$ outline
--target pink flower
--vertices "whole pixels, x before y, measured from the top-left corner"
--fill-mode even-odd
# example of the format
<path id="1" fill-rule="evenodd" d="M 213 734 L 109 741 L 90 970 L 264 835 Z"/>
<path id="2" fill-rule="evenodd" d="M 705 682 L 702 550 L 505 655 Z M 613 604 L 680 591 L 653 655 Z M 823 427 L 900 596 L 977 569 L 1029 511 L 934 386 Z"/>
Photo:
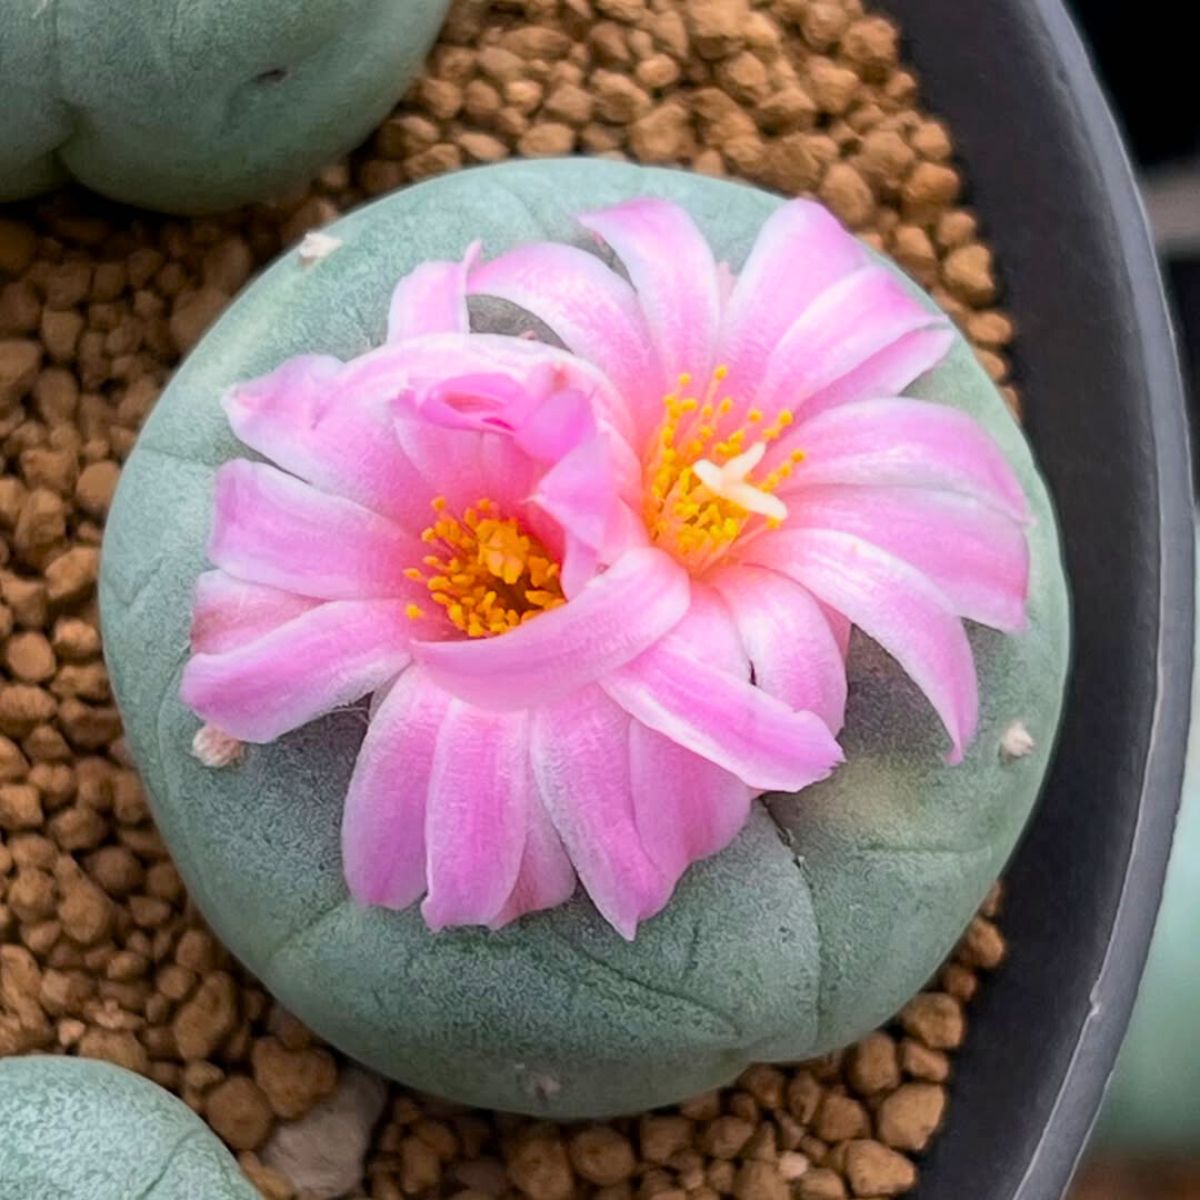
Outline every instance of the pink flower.
<path id="1" fill-rule="evenodd" d="M 271 462 L 231 461 L 219 470 L 210 572 L 200 578 L 183 699 L 205 720 L 240 740 L 263 743 L 373 692 L 372 714 L 344 808 L 343 857 L 351 892 L 363 902 L 402 909 L 420 899 L 429 926 L 503 923 L 568 899 L 579 877 L 601 913 L 626 937 L 665 905 L 686 866 L 725 847 L 744 824 L 754 794 L 807 787 L 837 765 L 846 694 L 845 650 L 852 623 L 887 649 L 928 695 L 958 760 L 976 725 L 978 687 L 962 617 L 1010 631 L 1022 627 L 1027 586 L 1026 499 L 999 450 L 969 418 L 953 408 L 897 396 L 945 355 L 953 335 L 818 205 L 793 201 L 769 218 L 737 280 L 720 267 L 685 211 L 663 200 L 639 199 L 580 219 L 620 259 L 625 274 L 569 244 L 527 244 L 490 262 L 425 263 L 398 286 L 386 346 L 347 363 L 320 356 L 295 358 L 225 400 L 237 437 Z M 467 295 L 499 296 L 538 317 L 567 347 L 468 331 Z"/>

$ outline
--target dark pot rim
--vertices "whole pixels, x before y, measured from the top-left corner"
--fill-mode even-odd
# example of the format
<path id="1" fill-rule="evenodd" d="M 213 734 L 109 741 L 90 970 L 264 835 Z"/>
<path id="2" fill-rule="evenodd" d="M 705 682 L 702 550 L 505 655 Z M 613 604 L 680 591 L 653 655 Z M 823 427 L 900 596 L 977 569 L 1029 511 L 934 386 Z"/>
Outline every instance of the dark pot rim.
<path id="1" fill-rule="evenodd" d="M 1063 1194 L 1086 1144 L 1126 1027 L 1153 929 L 1178 806 L 1188 725 L 1193 643 L 1193 535 L 1184 394 L 1154 249 L 1120 136 L 1082 43 L 1059 0 L 954 5 L 941 0 L 886 0 L 906 38 L 929 104 L 948 119 L 967 169 L 971 205 L 980 213 L 1019 331 L 1014 360 L 1032 438 L 1060 510 L 1076 618 L 1075 663 L 1058 753 L 1042 804 L 1009 872 L 1011 963 L 985 989 L 972 1011 L 972 1032 L 961 1056 L 948 1125 L 922 1172 L 921 1200 L 1048 1200 Z"/>

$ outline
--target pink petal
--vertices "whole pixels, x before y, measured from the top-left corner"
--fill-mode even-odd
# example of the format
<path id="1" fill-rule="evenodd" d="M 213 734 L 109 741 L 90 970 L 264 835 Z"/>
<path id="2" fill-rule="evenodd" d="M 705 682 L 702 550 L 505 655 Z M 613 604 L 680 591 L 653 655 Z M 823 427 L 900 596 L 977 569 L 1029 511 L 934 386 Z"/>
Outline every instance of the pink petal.
<path id="1" fill-rule="evenodd" d="M 548 703 L 629 662 L 674 626 L 688 609 L 690 584 L 685 570 L 663 551 L 647 548 L 630 551 L 604 573 L 597 576 L 566 604 L 540 615 L 513 631 L 494 638 L 413 644 L 414 654 L 433 679 L 458 698 L 490 708 L 506 710 Z"/>
<path id="2" fill-rule="evenodd" d="M 476 242 L 469 246 L 462 262 L 434 261 L 423 263 L 402 280 L 394 292 L 389 314 L 387 342 L 395 342 L 427 334 L 444 333 L 468 333 L 469 319 L 466 298 L 468 272 L 479 254 L 481 244 Z"/>
<path id="3" fill-rule="evenodd" d="M 681 638 L 666 637 L 632 662 L 601 680 L 604 690 L 638 721 L 740 778 L 746 785 L 759 790 L 798 790 L 828 775 L 843 755 L 823 721 L 812 712 L 796 712 L 751 683 L 714 667 L 705 660 L 705 647 L 686 644 Z"/>
<path id="4" fill-rule="evenodd" d="M 953 336 L 945 329 L 947 319 L 926 309 L 890 270 L 873 264 L 846 276 L 819 295 L 791 325 L 770 354 L 763 381 L 753 401 L 768 414 L 784 408 L 797 411 L 810 405 L 828 407 L 822 395 L 834 389 L 839 400 L 848 401 L 895 394 L 947 352 Z M 921 340 L 914 349 L 906 343 L 897 351 L 896 344 L 914 333 L 933 329 L 937 336 Z"/>
<path id="5" fill-rule="evenodd" d="M 747 566 L 730 566 L 714 573 L 712 582 L 729 607 L 746 652 L 753 666 L 756 685 L 792 708 L 816 713 L 836 736 L 845 720 L 846 674 L 843 653 L 821 607 L 807 590 L 774 572 Z"/>
<path id="6" fill-rule="evenodd" d="M 670 883 L 674 884 L 691 863 L 718 853 L 734 839 L 749 815 L 752 792 L 737 777 L 635 721 L 630 730 L 631 787 L 637 835 L 650 858 Z"/>
<path id="7" fill-rule="evenodd" d="M 806 530 L 764 538 L 756 553 L 757 560 L 804 585 L 827 604 L 840 611 L 891 654 L 931 701 L 953 742 L 948 762 L 961 761 L 963 748 L 974 736 L 978 712 L 977 684 L 971 648 L 962 625 L 945 596 L 919 570 L 854 535 L 820 530 Z"/>
<path id="8" fill-rule="evenodd" d="M 389 387 L 371 389 L 356 364 L 344 365 L 330 357 L 303 356 L 292 359 L 262 378 L 235 386 L 222 402 L 232 429 L 240 440 L 281 467 L 326 492 L 337 494 L 400 522 L 417 533 L 427 522 L 429 493 L 412 487 L 421 481 L 393 435 Z"/>
<path id="9" fill-rule="evenodd" d="M 526 839 L 526 814 L 534 788 L 529 745 L 529 722 L 527 712 L 494 713 L 452 701 L 441 723 L 429 778 L 428 807 L 425 829 L 428 894 L 421 908 L 427 924 L 435 931 L 450 925 L 488 924 L 508 901 L 516 883 Z"/>
<path id="10" fill-rule="evenodd" d="M 509 436 L 524 453 L 541 462 L 553 462 L 596 434 L 597 422 L 587 396 L 582 391 L 561 389 L 556 368 L 547 366 L 535 368 L 523 382 L 507 374 L 482 372 L 441 379 L 426 389 L 408 392 L 401 403 L 410 405 L 420 418 L 442 427 Z"/>
<path id="11" fill-rule="evenodd" d="M 839 613 L 822 603 L 820 607 L 833 634 L 843 660 L 847 659 L 852 629 L 851 622 Z"/>
<path id="12" fill-rule="evenodd" d="M 633 287 L 592 254 L 564 244 L 540 243 L 521 246 L 473 270 L 469 280 L 470 294 L 495 296 L 519 306 L 547 325 L 569 350 L 595 364 L 609 378 L 630 406 L 640 431 L 645 434 L 649 420 L 659 418 L 666 376 L 650 342 L 649 331 Z"/>
<path id="13" fill-rule="evenodd" d="M 804 489 L 779 537 L 796 528 L 826 529 L 855 535 L 906 561 L 927 576 L 950 601 L 958 615 L 1010 632 L 1024 629 L 1030 558 L 1026 534 L 1020 524 L 974 497 L 954 492 L 938 492 L 912 487 L 821 486 Z"/>
<path id="14" fill-rule="evenodd" d="M 220 570 L 204 572 L 196 583 L 190 639 L 193 651 L 214 654 L 244 646 L 314 607 L 319 601 L 236 579 Z"/>
<path id="15" fill-rule="evenodd" d="M 663 373 L 662 394 L 672 390 L 679 374 L 687 372 L 700 382 L 706 379 L 712 367 L 720 310 L 718 277 L 710 247 L 684 208 L 662 199 L 638 198 L 578 218 L 581 224 L 604 240 L 619 257 L 637 293 Z"/>
<path id="16" fill-rule="evenodd" d="M 685 644 L 703 648 L 703 656 L 706 662 L 724 672 L 746 680 L 750 680 L 751 664 L 729 608 L 718 591 L 706 582 L 692 581 L 691 602 L 687 613 L 673 631 L 673 636 Z"/>
<path id="17" fill-rule="evenodd" d="M 340 497 L 327 495 L 267 464 L 233 459 L 218 470 L 215 516 L 208 554 L 215 565 L 242 579 L 302 595 L 326 599 L 350 599 L 410 595 L 414 586 L 403 576 L 404 569 L 420 564 L 426 551 L 421 543 L 388 519 Z"/>
<path id="18" fill-rule="evenodd" d="M 505 515 L 517 515 L 532 491 L 541 468 L 507 436 L 448 427 L 424 420 L 417 411 L 398 406 L 394 427 L 396 439 L 419 471 L 426 496 L 443 498 L 451 515 L 458 517 L 469 507 L 485 498 L 495 503 Z M 436 515 L 426 502 L 425 526 L 432 525 Z"/>
<path id="19" fill-rule="evenodd" d="M 643 848 L 634 817 L 628 759 L 629 718 L 596 687 L 587 687 L 533 711 L 532 761 L 540 797 L 583 883 L 600 913 L 625 938 L 633 940 L 638 922 L 661 910 L 670 896 L 671 886 Z"/>
<path id="20" fill-rule="evenodd" d="M 721 348 L 717 358 L 729 368 L 728 392 L 744 397 L 756 396 L 763 379 L 769 357 L 792 323 L 830 286 L 862 267 L 869 259 L 863 246 L 821 205 L 807 200 L 794 200 L 777 209 L 762 227 L 734 287 L 723 322 Z"/>
<path id="21" fill-rule="evenodd" d="M 811 394 L 803 404 L 803 415 L 807 418 L 839 405 L 873 397 L 887 397 L 899 395 L 921 376 L 938 365 L 951 349 L 957 336 L 951 328 L 933 327 L 914 331 L 904 334 L 834 382 Z"/>
<path id="22" fill-rule="evenodd" d="M 611 456 L 604 441 L 596 437 L 568 454 L 543 476 L 530 501 L 558 524 L 566 536 L 566 556 L 568 560 L 581 550 L 594 567 L 600 554 L 621 530 L 621 500 L 615 489 Z M 566 594 L 571 597 L 577 592 L 580 578 L 590 578 L 590 573 L 580 577 L 571 563 L 564 562 L 564 584 L 569 570 L 573 577 Z"/>
<path id="23" fill-rule="evenodd" d="M 241 741 L 267 743 L 333 709 L 354 702 L 394 677 L 411 661 L 407 643 L 412 628 L 401 603 L 387 601 L 337 601 L 319 605 L 248 644 L 218 654 L 193 654 L 184 671 L 181 689 L 182 701 L 202 718 Z"/>
<path id="24" fill-rule="evenodd" d="M 427 797 L 439 732 L 451 699 L 423 678 L 419 671 L 411 668 L 401 676 L 371 719 L 347 793 L 342 822 L 342 853 L 345 876 L 352 896 L 361 903 L 401 909 L 415 902 L 426 889 L 426 841 Z"/>
<path id="25" fill-rule="evenodd" d="M 801 423 L 792 442 L 803 450 L 806 457 L 779 493 L 794 495 L 816 485 L 835 484 L 911 487 L 955 492 L 975 497 L 1017 520 L 1028 521 L 1029 507 L 1018 479 L 997 444 L 969 415 L 947 405 L 909 399 L 880 399 L 845 405 Z"/>
<path id="26" fill-rule="evenodd" d="M 576 890 L 576 873 L 538 794 L 530 794 L 526 808 L 527 831 L 521 864 L 515 885 L 504 905 L 488 924 L 492 929 L 499 928 L 527 913 L 554 907 L 570 899 Z"/>
<path id="27" fill-rule="evenodd" d="M 631 434 L 632 426 L 626 402 L 607 375 L 592 364 L 562 349 L 530 340 L 490 334 L 472 334 L 467 337 L 448 335 L 424 338 L 406 344 L 403 349 L 410 380 L 431 382 L 454 375 L 493 372 L 508 374 L 528 388 L 549 371 L 555 391 L 581 393 L 587 397 L 598 420 L 610 425 L 627 439 Z"/>

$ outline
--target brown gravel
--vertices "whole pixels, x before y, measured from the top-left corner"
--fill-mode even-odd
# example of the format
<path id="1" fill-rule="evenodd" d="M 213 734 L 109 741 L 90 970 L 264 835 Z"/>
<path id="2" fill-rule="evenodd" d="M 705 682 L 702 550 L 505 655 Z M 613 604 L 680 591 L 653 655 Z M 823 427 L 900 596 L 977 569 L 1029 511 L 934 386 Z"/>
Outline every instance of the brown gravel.
<path id="1" fill-rule="evenodd" d="M 997 278 L 973 215 L 959 204 L 963 186 L 946 126 L 922 110 L 892 23 L 843 0 L 458 0 L 423 78 L 364 148 L 298 196 L 223 217 L 189 221 L 152 218 L 69 193 L 0 217 L 0 948 L 0 1055 L 60 1051 L 116 1061 L 177 1092 L 225 1138 L 265 1197 L 294 1200 L 293 1186 L 256 1157 L 277 1121 L 301 1117 L 334 1089 L 342 1063 L 267 995 L 210 936 L 192 909 L 153 825 L 121 735 L 100 654 L 95 592 L 100 534 L 124 457 L 175 364 L 261 264 L 350 206 L 406 183 L 475 163 L 575 152 L 675 165 L 820 197 L 872 244 L 891 253 L 960 322 L 992 377 L 1004 384 L 1012 322 L 994 307 Z M 370 1197 L 453 1196 L 458 1200 L 721 1200 L 822 1200 L 901 1194 L 916 1178 L 911 1155 L 925 1149 L 944 1116 L 952 1052 L 967 1034 L 963 1006 L 1005 954 L 992 897 L 932 989 L 911 1002 L 894 1028 L 874 1034 L 849 1051 L 797 1068 L 753 1067 L 732 1087 L 641 1118 L 571 1128 L 462 1109 L 395 1088 L 372 1151 L 366 1184 Z"/>

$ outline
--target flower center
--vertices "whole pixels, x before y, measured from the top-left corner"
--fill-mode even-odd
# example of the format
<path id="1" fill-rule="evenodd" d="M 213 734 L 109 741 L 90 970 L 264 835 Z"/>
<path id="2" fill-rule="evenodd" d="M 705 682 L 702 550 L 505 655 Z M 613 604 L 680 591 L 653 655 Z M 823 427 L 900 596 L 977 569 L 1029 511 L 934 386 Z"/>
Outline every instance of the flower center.
<path id="1" fill-rule="evenodd" d="M 700 574 L 718 560 L 744 532 L 776 527 L 787 517 L 786 505 L 773 493 L 805 455 L 798 449 L 758 481 L 751 478 L 773 442 L 793 423 L 793 412 L 782 409 L 768 425 L 761 410 L 751 407 L 741 428 L 725 430 L 735 405 L 731 396 L 720 397 L 721 386 L 729 371 L 720 365 L 713 372 L 703 398 L 690 393 L 691 376 L 680 375 L 678 389 L 663 398 L 665 416 L 654 441 L 646 471 L 647 482 L 643 516 L 652 540 L 671 552 L 694 574 Z"/>
<path id="2" fill-rule="evenodd" d="M 433 603 L 441 606 L 454 626 L 470 637 L 488 637 L 508 632 L 534 617 L 565 602 L 559 577 L 559 566 L 537 539 L 523 530 L 516 518 L 498 516 L 496 503 L 485 498 L 467 508 L 460 519 L 446 513 L 446 501 L 439 497 L 432 502 L 437 519 L 420 535 L 431 551 L 423 560 L 423 568 L 408 568 L 406 576 L 425 585 Z M 410 619 L 420 620 L 427 615 L 418 604 L 409 604 L 406 611 Z"/>

